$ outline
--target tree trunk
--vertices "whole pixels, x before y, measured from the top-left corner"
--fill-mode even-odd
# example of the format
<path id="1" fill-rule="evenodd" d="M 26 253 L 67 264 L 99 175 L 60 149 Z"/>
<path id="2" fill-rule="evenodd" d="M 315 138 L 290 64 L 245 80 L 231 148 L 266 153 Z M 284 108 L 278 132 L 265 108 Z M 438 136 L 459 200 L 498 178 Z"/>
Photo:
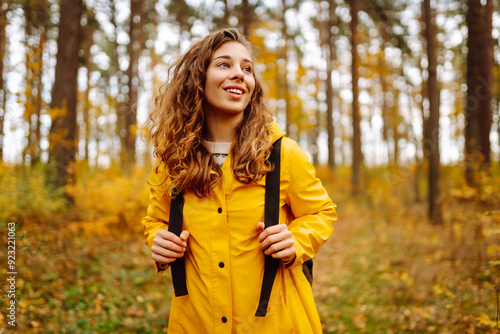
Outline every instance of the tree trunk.
<path id="1" fill-rule="evenodd" d="M 248 37 L 250 33 L 250 25 L 251 27 L 253 9 L 251 8 L 248 0 L 242 0 L 241 3 L 241 16 L 240 20 L 241 20 L 240 24 L 242 27 L 242 31 L 244 35 Z"/>
<path id="2" fill-rule="evenodd" d="M 120 151 L 119 161 L 122 162 L 122 152 L 125 152 L 125 142 L 124 140 L 125 124 L 124 120 L 127 108 L 124 102 L 126 98 L 123 93 L 123 73 L 120 67 L 119 59 L 120 57 L 118 40 L 115 38 L 112 44 L 113 45 L 112 54 L 112 62 L 116 79 L 116 84 L 117 96 L 113 96 L 109 93 L 109 105 L 115 109 L 117 120 L 115 127 L 115 132 L 120 141 L 120 149 L 115 151 Z M 119 29 L 117 20 L 116 19 L 116 4 L 114 0 L 109 0 L 111 9 L 110 20 L 114 28 L 115 35 L 118 34 Z M 95 127 L 96 143 L 96 147 L 99 148 L 99 144 L 100 141 L 99 134 L 106 131 L 101 131 L 99 124 L 96 122 Z M 98 166 L 99 149 L 96 149 L 96 166 Z M 109 152 L 114 152 L 113 147 L 111 147 Z M 116 144 L 110 143 L 110 147 Z M 96 114 L 96 120 L 98 117 Z M 114 159 L 117 159 L 115 155 Z"/>
<path id="3" fill-rule="evenodd" d="M 185 1 L 186 0 L 177 0 L 178 4 L 178 12 L 176 16 L 177 22 L 179 26 L 179 42 L 178 46 L 179 52 L 181 51 L 183 36 L 185 31 L 187 31 L 187 5 Z"/>
<path id="4" fill-rule="evenodd" d="M 329 0 L 329 14 L 328 25 L 326 26 L 328 55 L 327 62 L 326 96 L 327 102 L 327 123 L 328 145 L 328 165 L 331 169 L 335 169 L 335 147 L 334 143 L 335 137 L 335 128 L 333 122 L 333 113 L 334 111 L 333 102 L 337 97 L 333 89 L 332 80 L 332 76 L 333 64 L 335 64 L 337 59 L 335 41 L 335 36 L 332 32 L 332 28 L 337 26 L 336 8 L 336 4 L 334 0 Z"/>
<path id="5" fill-rule="evenodd" d="M 228 0 L 223 0 L 224 6 L 224 15 L 222 19 L 222 27 L 229 27 L 229 20 L 231 13 L 231 11 L 229 7 Z"/>
<path id="6" fill-rule="evenodd" d="M 25 53 L 25 67 L 26 71 L 25 78 L 25 92 L 24 90 L 25 100 L 23 113 L 23 117 L 27 125 L 28 130 L 26 136 L 26 146 L 23 147 L 22 153 L 22 160 L 24 165 L 31 164 L 33 140 L 33 136 L 32 115 L 34 114 L 35 106 L 35 99 L 33 95 L 34 88 L 33 82 L 36 86 L 36 72 L 34 69 L 34 63 L 37 61 L 36 56 L 36 49 L 32 42 L 30 44 L 30 38 L 33 34 L 30 28 L 30 14 L 32 11 L 30 2 L 26 2 L 23 7 L 25 15 L 24 19 L 25 19 L 24 31 L 25 35 L 24 43 L 26 52 Z"/>
<path id="7" fill-rule="evenodd" d="M 131 12 L 129 23 L 129 35 L 130 41 L 128 46 L 129 62 L 129 66 L 127 71 L 128 81 L 128 103 L 124 118 L 125 131 L 123 132 L 124 138 L 125 149 L 121 156 L 122 158 L 122 166 L 126 167 L 133 166 L 135 162 L 135 146 L 137 122 L 137 104 L 139 80 L 138 73 L 138 63 L 140 52 L 140 45 L 139 40 L 141 33 L 141 21 L 135 22 L 137 18 L 141 18 L 142 10 L 142 1 L 138 0 L 130 0 Z"/>
<path id="8" fill-rule="evenodd" d="M 392 167 L 398 170 L 399 166 L 399 148 L 398 143 L 401 136 L 398 131 L 398 126 L 399 128 L 401 118 L 399 114 L 399 109 L 400 91 L 397 87 L 394 91 L 394 100 L 393 104 L 391 108 L 391 112 L 393 145 L 393 154 L 392 163 L 393 163 Z"/>
<path id="9" fill-rule="evenodd" d="M 84 159 L 87 166 L 89 166 L 89 155 L 90 133 L 90 128 L 91 124 L 89 111 L 91 107 L 90 99 L 89 98 L 91 86 L 90 85 L 90 80 L 92 68 L 92 60 L 91 49 L 93 42 L 94 29 L 93 25 L 87 25 L 86 30 L 85 42 L 84 49 L 85 65 L 87 74 L 87 83 L 85 92 L 84 96 L 85 102 L 83 109 L 83 119 L 85 127 L 85 132 L 84 139 L 85 137 L 84 152 Z M 94 20 L 94 14 L 89 12 L 88 17 L 89 20 Z"/>
<path id="10" fill-rule="evenodd" d="M 361 141 L 360 124 L 360 117 L 358 97 L 359 93 L 358 88 L 358 57 L 357 53 L 358 33 L 357 28 L 358 22 L 359 0 L 351 0 L 351 6 L 350 10 L 351 18 L 350 26 L 351 30 L 351 43 L 352 65 L 352 93 L 353 97 L 352 106 L 352 121 L 353 127 L 352 150 L 352 177 L 351 181 L 352 185 L 352 193 L 355 195 L 360 193 L 361 189 L 360 180 L 361 176 L 360 176 L 362 161 Z"/>
<path id="11" fill-rule="evenodd" d="M 500 84 L 496 84 L 497 89 L 495 93 L 495 98 L 494 98 L 497 117 L 497 121 L 498 145 L 500 148 Z M 500 83 L 500 62 L 495 62 L 494 67 L 494 71 L 496 74 L 496 78 L 494 78 L 495 82 Z M 495 111 L 494 109 L 493 112 Z"/>
<path id="12" fill-rule="evenodd" d="M 484 169 L 488 171 L 491 160 L 491 152 L 490 133 L 492 125 L 492 106 L 493 90 L 494 46 L 492 32 L 493 28 L 492 23 L 493 9 L 494 11 L 493 0 L 487 0 L 485 5 L 482 9 L 483 19 L 483 32 L 480 41 L 485 46 L 481 48 L 482 54 L 480 66 L 480 76 L 481 84 L 485 86 L 477 94 L 477 96 L 480 100 L 479 117 L 480 139 L 479 137 L 480 147 L 480 152 L 484 160 Z"/>
<path id="13" fill-rule="evenodd" d="M 290 103 L 289 90 L 289 86 L 287 77 L 288 49 L 288 42 L 289 38 L 288 33 L 288 28 L 286 20 L 286 16 L 287 6 L 286 0 L 282 0 L 282 31 L 283 46 L 281 49 L 281 58 L 283 61 L 283 65 L 279 67 L 281 68 L 282 84 L 281 82 L 282 90 L 282 97 L 285 103 L 284 103 L 286 119 L 286 130 L 287 135 L 295 139 L 296 139 L 295 134 L 292 134 L 290 126 L 292 122 Z"/>
<path id="14" fill-rule="evenodd" d="M 410 138 L 411 142 L 415 145 L 416 150 L 415 155 L 415 166 L 414 183 L 415 201 L 419 203 L 422 201 L 422 197 L 420 187 L 420 183 L 422 172 L 422 166 L 423 168 L 422 160 L 419 153 L 421 150 L 421 141 L 419 141 L 416 135 L 415 129 L 413 125 L 414 123 L 410 121 L 409 127 L 410 125 Z M 416 89 L 413 90 L 412 102 L 409 107 L 411 110 L 415 103 L 415 99 Z M 416 105 L 417 109 L 420 106 Z"/>
<path id="15" fill-rule="evenodd" d="M 381 76 L 382 104 L 381 109 L 383 125 L 382 130 L 382 135 L 383 139 L 386 143 L 388 158 L 388 162 L 389 166 L 393 166 L 393 156 L 391 153 L 391 148 L 389 134 L 389 128 L 391 121 L 388 110 L 387 98 L 388 88 L 387 80 L 388 82 L 388 76 L 387 65 L 385 61 L 385 46 L 387 39 L 386 31 L 382 31 L 382 37 L 383 39 L 381 47 L 381 55 L 379 63 L 381 70 Z M 385 28 L 385 25 L 382 26 Z"/>
<path id="16" fill-rule="evenodd" d="M 41 130 L 40 128 L 41 124 L 40 120 L 41 112 L 43 105 L 42 93 L 43 87 L 42 77 L 43 75 L 43 53 L 45 45 L 47 34 L 45 27 L 40 27 L 41 31 L 40 40 L 37 53 L 39 66 L 37 85 L 37 94 L 35 104 L 35 114 L 36 118 L 35 122 L 34 139 L 34 149 L 32 159 L 32 164 L 40 160 L 41 154 L 41 148 L 40 144 L 41 138 Z"/>
<path id="17" fill-rule="evenodd" d="M 492 123 L 492 111 L 491 107 L 492 93 L 493 54 L 492 23 L 493 1 L 487 0 L 486 5 L 482 5 L 480 0 L 468 0 L 468 10 L 466 18 L 469 32 L 467 40 L 468 53 L 467 58 L 467 101 L 465 113 L 466 120 L 465 137 L 465 151 L 466 168 L 465 172 L 467 183 L 471 186 L 475 187 L 479 186 L 478 174 L 480 170 L 488 170 L 490 159 L 490 145 L 489 136 Z"/>
<path id="18" fill-rule="evenodd" d="M 10 1 L 9 0 L 2 2 L 2 6 L 0 6 L 0 162 L 3 162 L 3 149 L 4 127 L 4 122 L 6 110 L 5 106 L 6 98 L 6 91 L 4 88 L 3 72 L 4 68 L 4 57 L 6 52 L 7 46 L 6 32 L 6 28 L 8 21 L 7 17 L 7 13 L 10 9 Z"/>
<path id="19" fill-rule="evenodd" d="M 327 55 L 326 78 L 326 99 L 327 111 L 326 109 L 327 117 L 327 124 L 328 146 L 328 165 L 331 169 L 335 169 L 335 150 L 334 146 L 335 132 L 333 121 L 333 98 L 332 75 L 332 64 L 331 57 L 328 51 Z M 317 122 L 319 123 L 319 117 Z"/>
<path id="20" fill-rule="evenodd" d="M 81 27 L 80 22 L 83 9 L 83 4 L 82 0 L 62 0 L 60 7 L 60 15 L 57 58 L 56 59 L 55 79 L 52 91 L 52 100 L 50 106 L 54 116 L 50 132 L 50 160 L 54 164 L 55 172 L 53 182 L 55 186 L 60 187 L 73 183 L 74 179 L 74 170 L 72 165 L 75 161 L 75 157 L 77 141 L 76 134 L 77 130 L 76 115 L 77 90 L 78 54 L 81 35 Z"/>
<path id="21" fill-rule="evenodd" d="M 440 89 L 437 80 L 437 52 L 436 31 L 432 12 L 430 4 L 430 0 L 424 0 L 425 22 L 425 33 L 427 45 L 428 71 L 428 86 L 429 108 L 429 118 L 428 122 L 429 138 L 432 144 L 432 149 L 428 152 L 429 162 L 429 169 L 428 180 L 429 186 L 428 190 L 429 212 L 428 211 L 429 218 L 432 222 L 438 224 L 442 223 L 441 212 L 441 206 L 439 201 L 440 165 L 439 130 L 439 117 Z"/>

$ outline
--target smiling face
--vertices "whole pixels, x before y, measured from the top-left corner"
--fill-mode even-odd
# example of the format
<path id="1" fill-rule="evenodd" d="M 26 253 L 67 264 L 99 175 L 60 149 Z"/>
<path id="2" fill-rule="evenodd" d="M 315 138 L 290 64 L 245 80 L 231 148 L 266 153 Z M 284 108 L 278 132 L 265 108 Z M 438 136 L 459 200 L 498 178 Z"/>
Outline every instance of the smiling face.
<path id="1" fill-rule="evenodd" d="M 206 73 L 205 92 L 205 113 L 209 116 L 239 118 L 243 119 L 243 112 L 249 103 L 255 87 L 255 79 L 253 73 L 253 66 L 250 54 L 246 47 L 237 42 L 226 42 L 219 47 L 213 54 Z"/>

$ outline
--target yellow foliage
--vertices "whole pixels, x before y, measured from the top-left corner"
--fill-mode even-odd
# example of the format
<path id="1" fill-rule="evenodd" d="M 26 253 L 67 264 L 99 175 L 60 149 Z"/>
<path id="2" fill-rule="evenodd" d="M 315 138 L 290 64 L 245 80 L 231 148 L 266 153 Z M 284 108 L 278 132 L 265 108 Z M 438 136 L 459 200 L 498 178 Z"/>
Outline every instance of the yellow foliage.
<path id="1" fill-rule="evenodd" d="M 490 245 L 488 248 L 488 255 L 494 255 L 495 253 L 499 253 L 500 255 L 500 245 Z"/>
<path id="2" fill-rule="evenodd" d="M 433 286 L 433 290 L 436 295 L 443 295 L 449 298 L 453 298 L 454 297 L 454 293 L 450 290 L 449 290 L 447 286 L 443 284 L 436 284 Z"/>
<path id="3" fill-rule="evenodd" d="M 462 228 L 460 223 L 458 222 L 454 222 L 452 226 L 453 227 L 453 231 L 456 238 L 461 238 L 463 234 L 462 232 Z"/>
<path id="4" fill-rule="evenodd" d="M 446 290 L 446 287 L 441 286 L 443 285 L 437 284 L 435 285 L 434 285 L 433 289 L 436 295 L 440 295 L 443 294 L 445 288 Z"/>
<path id="5" fill-rule="evenodd" d="M 450 195 L 458 199 L 468 200 L 473 199 L 477 196 L 477 190 L 473 188 L 466 185 L 459 189 L 452 189 L 450 193 Z"/>
<path id="6" fill-rule="evenodd" d="M 78 219 L 70 224 L 69 228 L 73 230 L 82 230 L 87 234 L 105 235 L 111 233 L 111 227 L 129 226 L 134 230 L 140 229 L 140 221 L 145 214 L 149 198 L 149 187 L 147 183 L 149 172 L 141 168 L 135 168 L 130 176 L 123 175 L 116 168 L 94 171 L 81 171 L 82 167 L 78 166 L 76 175 L 80 175 L 75 185 L 68 187 L 68 192 L 74 199 Z"/>
<path id="7" fill-rule="evenodd" d="M 497 322 L 491 319 L 487 314 L 481 313 L 479 317 L 476 318 L 476 319 L 480 324 L 488 326 L 492 328 L 498 327 L 497 326 Z"/>
<path id="8" fill-rule="evenodd" d="M 414 284 L 414 280 L 407 274 L 409 273 L 403 272 L 400 275 L 400 280 L 404 283 L 409 286 L 412 286 Z"/>
<path id="9" fill-rule="evenodd" d="M 67 113 L 67 108 L 64 106 L 60 108 L 56 107 L 52 108 L 49 110 L 49 114 L 53 120 L 59 117 L 62 117 L 66 115 Z"/>
<path id="10" fill-rule="evenodd" d="M 65 202 L 60 198 L 60 192 L 51 191 L 46 187 L 45 182 L 44 167 L 40 165 L 29 167 L 0 164 L 0 178 L 2 186 L 2 190 L 0 193 L 0 220 L 7 222 L 15 222 L 23 220 L 38 221 L 48 221 L 54 213 L 63 211 Z"/>

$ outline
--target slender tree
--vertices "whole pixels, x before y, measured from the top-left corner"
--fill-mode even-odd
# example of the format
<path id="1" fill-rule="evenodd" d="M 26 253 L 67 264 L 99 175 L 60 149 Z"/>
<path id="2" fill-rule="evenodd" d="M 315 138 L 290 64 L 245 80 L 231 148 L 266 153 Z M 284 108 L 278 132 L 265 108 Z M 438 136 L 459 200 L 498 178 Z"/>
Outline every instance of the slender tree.
<path id="1" fill-rule="evenodd" d="M 254 15 L 254 9 L 256 8 L 251 8 L 251 6 L 249 2 L 249 0 L 243 0 L 241 1 L 240 20 L 240 24 L 242 28 L 242 31 L 245 36 L 249 36 L 250 34 L 252 19 Z"/>
<path id="2" fill-rule="evenodd" d="M 135 148 L 137 121 L 137 114 L 136 107 L 138 95 L 139 78 L 138 75 L 138 67 L 139 57 L 141 49 L 141 45 L 139 41 L 143 24 L 145 18 L 142 18 L 143 10 L 143 1 L 137 0 L 130 0 L 130 4 L 131 12 L 129 22 L 129 41 L 128 48 L 129 62 L 127 71 L 128 85 L 128 103 L 125 112 L 122 116 L 124 121 L 124 130 L 122 133 L 122 166 L 132 166 L 135 162 Z"/>
<path id="3" fill-rule="evenodd" d="M 391 150 L 389 130 L 391 126 L 392 120 L 389 111 L 388 100 L 389 88 L 390 84 L 389 82 L 390 70 L 388 69 L 388 65 L 385 58 L 386 52 L 386 46 L 388 39 L 388 37 L 385 31 L 386 27 L 385 23 L 382 23 L 381 36 L 382 40 L 381 49 L 381 55 L 379 59 L 380 73 L 381 74 L 380 78 L 382 99 L 381 104 L 382 102 L 381 111 L 383 124 L 382 131 L 382 137 L 386 143 L 387 148 L 389 165 L 393 165 L 394 159 L 394 154 L 391 154 Z"/>
<path id="4" fill-rule="evenodd" d="M 167 7 L 168 12 L 169 11 L 171 19 L 178 25 L 179 33 L 179 38 L 178 49 L 180 53 L 183 40 L 189 37 L 193 21 L 189 19 L 197 16 L 195 9 L 188 4 L 185 0 L 179 0 L 175 1 L 171 1 Z M 229 20 L 229 16 L 227 19 Z"/>
<path id="5" fill-rule="evenodd" d="M 484 5 L 482 0 L 469 0 L 466 18 L 468 30 L 467 46 L 468 50 L 467 59 L 467 101 L 465 113 L 466 118 L 465 139 L 466 180 L 470 186 L 478 186 L 478 173 L 480 169 L 487 170 L 490 162 L 490 142 L 489 138 L 492 121 L 492 108 L 491 104 L 493 91 L 492 84 L 493 62 L 492 17 L 493 9 L 493 0 L 487 0 Z"/>
<path id="6" fill-rule="evenodd" d="M 83 131 L 84 141 L 84 160 L 87 165 L 89 164 L 89 147 L 91 139 L 91 122 L 90 115 L 91 103 L 90 98 L 91 82 L 91 78 L 93 63 L 91 48 L 94 43 L 94 33 L 99 27 L 98 21 L 96 19 L 94 9 L 89 9 L 85 12 L 86 24 L 82 29 L 82 45 L 84 57 L 84 64 L 86 71 L 86 79 L 87 83 L 83 98 L 84 100 L 82 114 L 83 112 L 83 121 L 84 127 Z"/>
<path id="7" fill-rule="evenodd" d="M 108 90 L 109 105 L 115 110 L 117 121 L 115 129 L 116 135 L 120 140 L 120 161 L 125 160 L 124 153 L 126 151 L 124 139 L 125 137 L 125 123 L 124 119 L 127 111 L 126 97 L 124 93 L 124 84 L 126 83 L 124 79 L 124 73 L 120 66 L 120 49 L 120 45 L 116 37 L 111 42 L 112 45 L 110 55 L 112 68 L 106 76 L 110 87 L 112 77 L 116 77 L 116 90 L 118 94 L 114 95 Z M 116 15 L 116 2 L 113 0 L 109 0 L 110 21 L 113 27 L 114 36 L 116 36 L 123 31 L 121 25 L 118 21 Z M 100 127 L 96 124 L 96 132 L 100 134 L 101 130 Z M 98 136 L 96 139 L 97 143 L 102 142 Z M 99 155 L 99 150 L 97 150 L 97 155 Z M 111 147 L 109 151 L 113 151 Z M 97 156 L 96 158 L 96 165 L 97 163 Z"/>
<path id="8" fill-rule="evenodd" d="M 223 27 L 228 27 L 229 25 L 229 19 L 231 15 L 231 11 L 229 7 L 228 0 L 223 0 L 224 6 L 224 15 L 222 19 L 221 23 Z"/>
<path id="9" fill-rule="evenodd" d="M 380 0 L 376 1 L 368 0 L 360 0 L 365 11 L 370 17 L 379 27 L 381 39 L 381 57 L 379 58 L 380 74 L 380 83 L 382 92 L 382 118 L 383 124 L 382 131 L 382 135 L 387 147 L 389 165 L 398 168 L 399 153 L 398 142 L 401 135 L 397 130 L 400 124 L 401 116 L 400 118 L 398 105 L 392 101 L 397 100 L 399 92 L 393 86 L 395 68 L 393 68 L 390 62 L 386 61 L 386 47 L 397 48 L 402 52 L 402 57 L 408 54 L 408 59 L 411 59 L 411 50 L 408 46 L 405 39 L 408 35 L 405 21 L 397 13 L 404 11 L 407 4 L 405 1 L 396 1 Z M 399 70 L 404 73 L 403 68 L 408 62 L 402 62 L 402 66 Z M 393 28 L 398 26 L 398 30 Z"/>
<path id="10" fill-rule="evenodd" d="M 436 30 L 434 22 L 434 16 L 431 7 L 430 0 L 424 0 L 425 32 L 427 45 L 428 71 L 428 91 L 429 105 L 428 134 L 432 144 L 428 153 L 429 162 L 428 183 L 428 194 L 429 210 L 428 215 L 432 222 L 437 223 L 441 223 L 441 207 L 439 201 L 440 165 L 439 130 L 439 117 L 440 89 L 437 80 L 437 53 Z"/>
<path id="11" fill-rule="evenodd" d="M 6 98 L 6 91 L 4 87 L 4 81 L 3 77 L 4 67 L 4 61 L 7 47 L 6 30 L 7 22 L 8 24 L 7 14 L 10 9 L 10 1 L 8 0 L 2 2 L 2 6 L 0 6 L 0 162 L 4 161 L 3 160 L 3 149 L 4 127 L 4 122 L 6 110 L 5 106 Z"/>
<path id="12" fill-rule="evenodd" d="M 359 194 L 361 190 L 361 169 L 363 158 L 361 148 L 361 139 L 360 124 L 361 118 L 360 114 L 358 97 L 359 93 L 358 84 L 358 56 L 357 52 L 358 38 L 358 27 L 357 29 L 358 22 L 359 0 L 350 0 L 351 8 L 350 6 L 351 20 L 350 24 L 351 32 L 351 53 L 352 61 L 351 65 L 352 85 L 352 94 L 353 98 L 352 105 L 352 126 L 353 130 L 352 145 L 352 177 L 351 181 L 353 194 Z"/>
<path id="13" fill-rule="evenodd" d="M 281 97 L 284 101 L 286 120 L 286 132 L 288 135 L 293 137 L 290 130 L 290 126 L 292 122 L 290 103 L 290 99 L 288 77 L 288 72 L 286 64 L 288 63 L 288 44 L 289 40 L 288 29 L 288 25 L 286 19 L 286 13 L 288 9 L 287 2 L 286 0 L 282 0 L 282 6 L 281 29 L 281 37 L 283 41 L 283 45 L 281 49 L 281 53 L 280 57 L 283 61 L 280 67 L 281 71 L 281 79 L 278 79 L 282 82 L 277 86 L 280 87 L 281 85 Z"/>
<path id="14" fill-rule="evenodd" d="M 338 92 L 334 91 L 332 80 L 332 73 L 334 65 L 337 63 L 337 59 L 335 41 L 336 39 L 333 30 L 338 25 L 336 12 L 336 4 L 334 0 L 328 0 L 328 17 L 327 24 L 321 26 L 321 32 L 323 36 L 321 39 L 326 57 L 327 64 L 326 89 L 327 119 L 328 149 L 328 166 L 333 169 L 335 168 L 335 148 L 334 144 L 335 136 L 335 129 L 333 121 L 333 117 L 334 107 L 333 103 L 338 97 Z"/>
<path id="15" fill-rule="evenodd" d="M 428 91 L 429 93 L 428 84 L 428 76 L 424 76 L 424 69 L 422 65 L 425 54 L 425 52 L 421 52 L 419 61 L 417 62 L 419 71 L 421 74 L 422 83 L 421 86 L 421 98 L 420 107 L 422 115 L 423 130 L 422 137 L 423 156 L 425 161 L 428 161 L 429 156 L 428 155 L 432 146 L 428 145 L 431 141 L 429 137 L 429 121 L 428 123 L 429 116 L 426 112 L 425 101 L 429 101 Z M 426 38 L 425 34 L 426 30 L 425 15 L 422 15 L 420 19 L 420 32 L 421 38 L 425 44 Z M 421 2 L 421 12 L 425 14 L 425 2 Z"/>
<path id="16" fill-rule="evenodd" d="M 41 118 L 42 110 L 44 103 L 42 98 L 43 82 L 42 84 L 43 66 L 43 54 L 47 37 L 47 32 L 46 28 L 42 26 L 40 29 L 40 37 L 39 44 L 37 50 L 39 69 L 38 73 L 37 88 L 37 93 L 35 101 L 35 117 L 34 142 L 32 156 L 32 163 L 33 163 L 39 160 L 41 156 Z"/>
<path id="17" fill-rule="evenodd" d="M 38 1 L 27 1 L 22 3 L 22 8 L 24 12 L 25 24 L 25 64 L 26 68 L 25 83 L 25 92 L 23 118 L 27 125 L 28 130 L 26 134 L 27 142 L 23 150 L 22 155 L 23 161 L 32 164 L 40 158 L 41 152 L 40 146 L 41 134 L 40 129 L 41 123 L 40 118 L 43 106 L 42 93 L 43 88 L 42 79 L 44 66 L 43 65 L 43 55 L 45 47 L 45 43 L 50 23 L 50 6 L 47 0 L 42 0 Z"/>
<path id="18" fill-rule="evenodd" d="M 55 79 L 52 91 L 52 99 L 50 107 L 54 116 L 53 117 L 50 133 L 50 149 L 49 156 L 51 161 L 54 165 L 55 171 L 53 182 L 55 186 L 61 187 L 74 181 L 74 170 L 71 165 L 75 162 L 77 125 L 76 120 L 77 86 L 78 58 L 78 54 L 80 42 L 81 28 L 80 21 L 83 9 L 83 4 L 82 0 L 62 0 L 60 6 L 60 19 L 58 27 L 59 32 L 57 44 L 58 48 L 56 60 Z"/>

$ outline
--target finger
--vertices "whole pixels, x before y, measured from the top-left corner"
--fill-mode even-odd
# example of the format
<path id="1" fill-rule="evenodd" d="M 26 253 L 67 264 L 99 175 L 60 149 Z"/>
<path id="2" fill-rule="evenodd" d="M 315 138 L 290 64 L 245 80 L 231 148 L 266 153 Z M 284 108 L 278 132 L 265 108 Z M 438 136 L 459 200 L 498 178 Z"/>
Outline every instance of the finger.
<path id="1" fill-rule="evenodd" d="M 289 231 L 281 231 L 281 232 L 269 235 L 261 242 L 261 246 L 263 249 L 267 249 L 269 247 L 273 244 L 279 242 L 283 240 L 289 239 L 293 240 L 292 237 L 292 233 Z"/>
<path id="2" fill-rule="evenodd" d="M 279 259 L 287 259 L 292 258 L 296 251 L 294 247 L 290 248 L 287 248 L 272 254 L 271 256 L 274 258 Z"/>
<path id="3" fill-rule="evenodd" d="M 274 234 L 279 233 L 283 231 L 288 230 L 288 228 L 286 224 L 275 224 L 277 225 L 273 225 L 266 228 L 265 230 L 268 231 L 269 234 Z"/>
<path id="4" fill-rule="evenodd" d="M 164 263 L 168 264 L 173 262 L 178 258 L 174 257 L 167 257 L 160 255 L 156 254 L 152 254 L 152 259 L 157 262 L 160 263 Z"/>
<path id="5" fill-rule="evenodd" d="M 179 258 L 183 256 L 184 256 L 184 252 L 178 252 L 162 248 L 152 248 L 152 251 L 153 255 L 159 256 L 167 258 Z"/>
<path id="6" fill-rule="evenodd" d="M 190 233 L 186 230 L 185 230 L 180 234 L 180 238 L 183 243 L 183 245 L 187 246 L 187 243 L 186 242 L 190 235 Z"/>
<path id="7" fill-rule="evenodd" d="M 285 249 L 293 247 L 294 243 L 293 244 L 293 240 L 287 239 L 285 240 L 284 240 L 274 243 L 267 248 L 264 252 L 266 255 L 270 255 Z"/>
<path id="8" fill-rule="evenodd" d="M 258 231 L 260 232 L 258 238 L 258 242 L 260 243 L 266 238 L 267 234 L 266 232 L 264 235 L 265 229 L 265 224 L 263 222 L 259 222 L 256 226 Z"/>
<path id="9" fill-rule="evenodd" d="M 259 237 L 259 242 L 263 243 L 262 242 L 263 240 L 270 235 L 276 234 L 284 231 L 288 231 L 288 228 L 286 224 L 276 224 L 278 225 L 273 225 L 266 228 L 264 230 Z"/>
<path id="10" fill-rule="evenodd" d="M 185 242 L 176 243 L 170 240 L 158 236 L 153 239 L 153 246 L 157 245 L 155 246 L 162 248 L 173 250 L 173 251 L 184 252 L 186 247 Z"/>
<path id="11" fill-rule="evenodd" d="M 283 232 L 287 232 L 288 230 L 288 228 L 286 224 L 276 224 L 278 225 L 273 225 L 266 228 L 264 230 L 259 236 L 259 242 L 262 243 L 268 236 L 281 233 Z"/>
<path id="12" fill-rule="evenodd" d="M 173 242 L 181 246 L 183 245 L 183 242 L 178 236 L 171 232 L 167 230 L 159 230 L 157 233 L 157 237 Z"/>
<path id="13" fill-rule="evenodd" d="M 181 246 L 169 240 L 159 238 L 156 240 L 153 239 L 153 243 L 152 250 L 154 246 L 156 248 L 154 249 L 161 248 L 177 252 L 185 252 L 186 248 L 186 246 Z"/>

